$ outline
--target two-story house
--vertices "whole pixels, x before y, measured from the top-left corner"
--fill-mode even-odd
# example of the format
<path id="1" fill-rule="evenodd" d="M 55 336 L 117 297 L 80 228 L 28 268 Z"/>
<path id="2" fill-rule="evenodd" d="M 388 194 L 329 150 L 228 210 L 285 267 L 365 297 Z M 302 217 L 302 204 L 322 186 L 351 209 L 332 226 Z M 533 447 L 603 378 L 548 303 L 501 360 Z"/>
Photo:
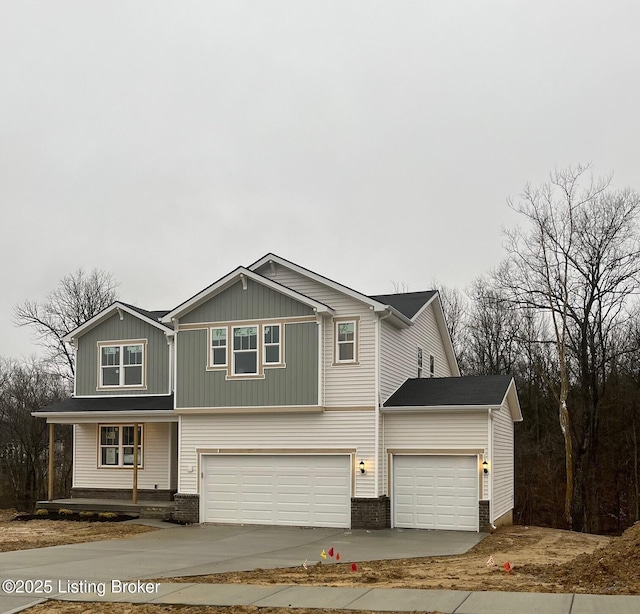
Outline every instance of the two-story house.
<path id="1" fill-rule="evenodd" d="M 36 413 L 50 422 L 74 424 L 73 497 L 108 498 L 174 499 L 177 517 L 197 522 L 240 523 L 364 528 L 404 527 L 479 531 L 493 523 L 510 521 L 514 502 L 513 429 L 521 415 L 514 383 L 510 376 L 461 377 L 437 291 L 367 296 L 271 253 L 247 267 L 239 267 L 170 311 L 146 311 L 119 301 L 66 336 L 77 356 L 74 397 Z"/>

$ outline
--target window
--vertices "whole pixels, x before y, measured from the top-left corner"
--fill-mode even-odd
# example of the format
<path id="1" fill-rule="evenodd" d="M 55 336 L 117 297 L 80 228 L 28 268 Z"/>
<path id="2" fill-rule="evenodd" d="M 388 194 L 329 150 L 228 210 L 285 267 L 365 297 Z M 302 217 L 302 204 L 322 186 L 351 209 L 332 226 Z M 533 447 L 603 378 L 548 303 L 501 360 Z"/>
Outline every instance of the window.
<path id="1" fill-rule="evenodd" d="M 264 365 L 275 364 L 279 364 L 282 362 L 281 358 L 280 331 L 281 333 L 280 324 L 275 325 L 263 326 L 264 336 Z"/>
<path id="2" fill-rule="evenodd" d="M 430 355 L 430 377 L 434 377 L 435 373 L 435 357 L 432 355 Z"/>
<path id="3" fill-rule="evenodd" d="M 421 347 L 417 347 L 417 363 L 418 367 L 417 372 L 418 370 L 417 376 L 418 378 L 422 378 L 423 368 L 423 351 Z"/>
<path id="4" fill-rule="evenodd" d="M 216 367 L 220 367 L 227 366 L 227 328 L 211 328 L 211 366 Z"/>
<path id="5" fill-rule="evenodd" d="M 100 387 L 142 387 L 144 382 L 143 372 L 145 343 L 140 342 L 133 344 L 100 344 Z"/>
<path id="6" fill-rule="evenodd" d="M 132 467 L 134 462 L 134 425 L 109 425 L 107 426 L 100 426 L 100 451 L 99 466 L 104 467 Z M 138 445 L 137 464 L 142 467 L 142 426 L 138 424 Z"/>
<path id="7" fill-rule="evenodd" d="M 336 363 L 356 362 L 356 321 L 340 321 L 336 323 Z"/>
<path id="8" fill-rule="evenodd" d="M 245 327 L 233 327 L 233 375 L 254 375 L 258 373 L 258 351 L 257 347 L 258 343 L 258 326 L 247 326 Z"/>

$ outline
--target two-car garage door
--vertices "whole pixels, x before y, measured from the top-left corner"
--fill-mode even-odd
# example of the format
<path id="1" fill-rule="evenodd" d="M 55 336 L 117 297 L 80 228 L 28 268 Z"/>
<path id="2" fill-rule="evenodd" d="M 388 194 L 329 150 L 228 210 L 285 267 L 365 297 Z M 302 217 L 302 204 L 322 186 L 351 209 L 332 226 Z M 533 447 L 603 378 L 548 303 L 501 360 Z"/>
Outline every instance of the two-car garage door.
<path id="1" fill-rule="evenodd" d="M 202 473 L 203 522 L 209 522 L 278 525 L 333 527 L 350 527 L 350 498 L 351 460 L 349 455 L 256 455 L 206 455 L 202 457 Z"/>
<path id="2" fill-rule="evenodd" d="M 478 531 L 478 463 L 477 456 L 436 455 L 393 455 L 393 489 L 394 523 L 395 527 Z"/>

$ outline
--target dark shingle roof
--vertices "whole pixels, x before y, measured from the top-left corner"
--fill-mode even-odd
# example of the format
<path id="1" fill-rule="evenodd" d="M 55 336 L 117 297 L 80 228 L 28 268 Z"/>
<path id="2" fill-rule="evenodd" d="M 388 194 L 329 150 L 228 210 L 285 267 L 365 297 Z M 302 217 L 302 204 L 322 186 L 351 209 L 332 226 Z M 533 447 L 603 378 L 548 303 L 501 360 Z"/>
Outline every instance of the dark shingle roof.
<path id="1" fill-rule="evenodd" d="M 385 305 L 390 305 L 408 318 L 412 318 L 421 308 L 428 301 L 437 293 L 434 289 L 429 291 L 411 292 L 394 294 L 374 295 L 368 297 Z"/>
<path id="2" fill-rule="evenodd" d="M 155 321 L 158 321 L 168 313 L 169 313 L 169 310 L 157 310 L 151 311 L 140 308 L 136 306 L 119 301 L 123 305 L 124 305 L 146 317 Z"/>
<path id="3" fill-rule="evenodd" d="M 139 395 L 128 397 L 100 397 L 84 398 L 72 397 L 50 406 L 40 408 L 38 412 L 69 412 L 128 411 L 172 410 L 174 405 L 173 400 L 173 395 L 153 396 L 147 396 Z"/>
<path id="4" fill-rule="evenodd" d="M 384 403 L 384 407 L 400 407 L 479 406 L 500 405 L 505 397 L 512 378 L 511 374 L 483 376 L 409 379 Z"/>

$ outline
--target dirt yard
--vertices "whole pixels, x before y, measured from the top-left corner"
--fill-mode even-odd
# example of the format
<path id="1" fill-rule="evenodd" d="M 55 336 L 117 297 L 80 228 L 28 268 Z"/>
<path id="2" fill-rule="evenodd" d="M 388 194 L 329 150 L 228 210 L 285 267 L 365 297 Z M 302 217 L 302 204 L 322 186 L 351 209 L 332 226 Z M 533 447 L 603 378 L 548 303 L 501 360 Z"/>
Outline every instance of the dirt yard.
<path id="1" fill-rule="evenodd" d="M 110 539 L 124 538 L 158 529 L 145 526 L 119 523 L 99 522 L 84 522 L 41 520 L 21 521 L 11 521 L 16 514 L 15 510 L 0 510 L 0 552 L 5 552 Z"/>
<path id="2" fill-rule="evenodd" d="M 306 569 L 301 565 L 295 568 L 230 573 L 207 576 L 164 579 L 160 581 L 271 584 L 302 584 L 320 586 L 356 586 L 440 589 L 594 593 L 599 594 L 640 594 L 640 522 L 620 536 L 613 538 L 543 528 L 518 526 L 502 528 L 486 538 L 464 555 L 358 563 L 358 571 L 353 571 L 346 552 L 341 554 L 343 562 L 308 560 Z M 273 608 L 237 607 L 220 608 L 113 604 L 69 604 L 61 602 L 50 602 L 28 610 L 28 614 L 76 614 L 89 611 L 120 614 L 159 614 L 164 611 L 179 614 L 284 614 L 293 610 Z M 298 609 L 295 614 L 343 614 L 347 611 Z M 512 569 L 508 574 L 502 566 L 508 562 Z M 487 565 L 490 556 L 496 565 Z M 325 550 L 329 550 L 332 544 L 327 544 Z"/>

